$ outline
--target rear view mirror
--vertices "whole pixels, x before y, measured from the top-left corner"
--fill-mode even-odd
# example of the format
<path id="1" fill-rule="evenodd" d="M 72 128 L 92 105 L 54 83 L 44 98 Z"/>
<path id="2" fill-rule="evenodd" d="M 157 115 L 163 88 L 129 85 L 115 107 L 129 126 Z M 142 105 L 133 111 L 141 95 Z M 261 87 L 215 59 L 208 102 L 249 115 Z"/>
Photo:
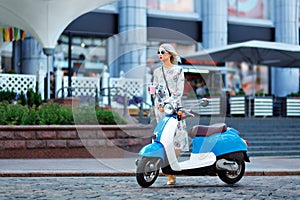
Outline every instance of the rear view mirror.
<path id="1" fill-rule="evenodd" d="M 209 105 L 209 102 L 207 98 L 202 98 L 200 101 L 200 105 L 203 107 L 205 107 Z"/>

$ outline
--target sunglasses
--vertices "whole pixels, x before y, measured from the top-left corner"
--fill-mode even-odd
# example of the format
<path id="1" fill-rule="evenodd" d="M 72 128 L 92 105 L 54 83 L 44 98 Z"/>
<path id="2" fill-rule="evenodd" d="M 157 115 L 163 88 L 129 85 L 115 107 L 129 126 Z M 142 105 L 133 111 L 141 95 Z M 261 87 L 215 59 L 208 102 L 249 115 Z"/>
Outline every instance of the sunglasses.
<path id="1" fill-rule="evenodd" d="M 163 51 L 158 51 L 157 54 L 159 54 L 163 55 L 168 52 L 164 51 L 166 50 L 161 50 Z"/>

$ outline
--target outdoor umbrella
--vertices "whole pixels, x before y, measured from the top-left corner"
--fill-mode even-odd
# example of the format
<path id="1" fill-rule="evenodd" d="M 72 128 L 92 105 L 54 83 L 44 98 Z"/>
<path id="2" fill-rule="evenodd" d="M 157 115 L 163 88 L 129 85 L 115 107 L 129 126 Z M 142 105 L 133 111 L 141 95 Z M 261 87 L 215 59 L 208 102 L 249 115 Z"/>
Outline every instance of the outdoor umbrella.
<path id="1" fill-rule="evenodd" d="M 277 42 L 259 41 L 253 40 L 251 41 L 243 42 L 220 47 L 206 50 L 203 50 L 190 55 L 186 55 L 185 58 L 189 60 L 193 59 L 196 60 L 208 61 L 221 62 L 233 61 L 240 62 L 245 61 L 252 65 L 262 65 L 284 67 L 300 67 L 300 46 L 296 45 L 289 44 Z"/>
<path id="2" fill-rule="evenodd" d="M 289 44 L 276 42 L 259 41 L 253 40 L 251 41 L 233 44 L 211 49 L 205 50 L 200 51 L 193 54 L 184 56 L 188 60 L 195 60 L 204 62 L 218 62 L 223 63 L 228 61 L 243 62 L 241 61 L 247 62 L 251 65 L 263 65 L 275 67 L 300 67 L 300 46 L 296 45 Z M 252 97 L 254 97 L 254 71 L 252 77 Z"/>
<path id="3" fill-rule="evenodd" d="M 223 63 L 228 61 L 243 62 L 247 62 L 251 65 L 263 65 L 275 67 L 300 67 L 300 46 L 296 45 L 289 44 L 277 42 L 259 41 L 253 40 L 251 41 L 233 44 L 211 49 L 205 50 L 200 51 L 190 55 L 183 56 L 188 60 L 192 61 L 193 60 L 202 61 L 203 63 L 208 62 L 216 62 Z M 254 85 L 252 85 L 252 95 L 254 95 Z"/>

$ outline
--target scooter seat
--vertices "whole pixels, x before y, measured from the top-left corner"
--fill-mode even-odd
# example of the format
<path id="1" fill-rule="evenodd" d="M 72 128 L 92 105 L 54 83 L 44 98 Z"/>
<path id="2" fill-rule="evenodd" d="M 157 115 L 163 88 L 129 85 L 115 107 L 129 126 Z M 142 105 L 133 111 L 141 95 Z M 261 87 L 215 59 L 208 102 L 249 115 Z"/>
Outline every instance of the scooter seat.
<path id="1" fill-rule="evenodd" d="M 200 136 L 204 137 L 208 137 L 214 134 L 224 132 L 227 130 L 227 125 L 224 123 L 217 123 L 219 124 L 214 124 L 209 126 L 201 125 L 197 125 L 190 129 L 189 134 L 191 137 Z"/>

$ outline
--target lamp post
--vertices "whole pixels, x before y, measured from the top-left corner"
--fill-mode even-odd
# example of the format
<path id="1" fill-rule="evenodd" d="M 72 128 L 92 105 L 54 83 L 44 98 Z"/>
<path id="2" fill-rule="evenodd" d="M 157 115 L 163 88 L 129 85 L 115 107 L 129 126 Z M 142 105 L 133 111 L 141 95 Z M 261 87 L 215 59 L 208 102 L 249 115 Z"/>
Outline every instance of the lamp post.
<path id="1" fill-rule="evenodd" d="M 44 53 L 47 57 L 47 73 L 46 77 L 47 79 L 47 83 L 46 86 L 47 84 L 46 92 L 47 90 L 46 96 L 46 100 L 49 100 L 50 98 L 50 67 L 52 64 L 52 59 L 51 59 L 53 56 L 54 52 L 54 48 L 43 48 L 43 51 Z"/>

